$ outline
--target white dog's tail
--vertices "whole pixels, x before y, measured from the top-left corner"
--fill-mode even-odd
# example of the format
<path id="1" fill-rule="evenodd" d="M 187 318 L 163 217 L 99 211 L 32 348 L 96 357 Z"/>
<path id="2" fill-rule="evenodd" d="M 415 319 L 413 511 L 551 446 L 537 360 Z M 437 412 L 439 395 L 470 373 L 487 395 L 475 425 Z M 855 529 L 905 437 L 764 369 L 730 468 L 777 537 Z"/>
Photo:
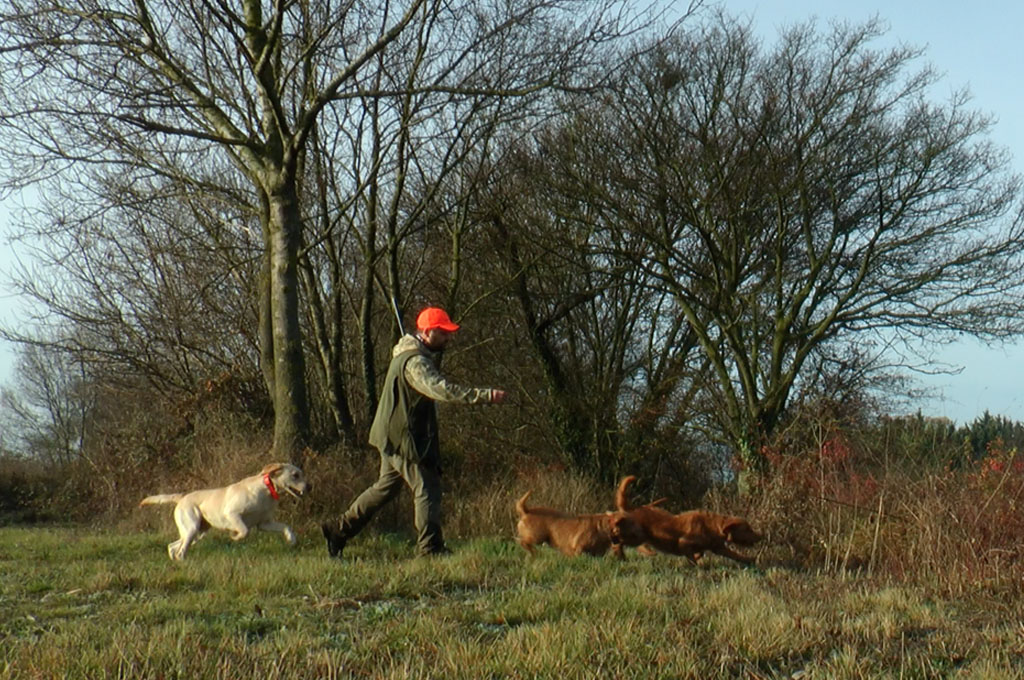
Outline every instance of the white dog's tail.
<path id="1" fill-rule="evenodd" d="M 173 504 L 178 502 L 186 494 L 179 493 L 174 494 L 164 494 L 149 496 L 140 501 L 139 506 L 162 504 Z"/>

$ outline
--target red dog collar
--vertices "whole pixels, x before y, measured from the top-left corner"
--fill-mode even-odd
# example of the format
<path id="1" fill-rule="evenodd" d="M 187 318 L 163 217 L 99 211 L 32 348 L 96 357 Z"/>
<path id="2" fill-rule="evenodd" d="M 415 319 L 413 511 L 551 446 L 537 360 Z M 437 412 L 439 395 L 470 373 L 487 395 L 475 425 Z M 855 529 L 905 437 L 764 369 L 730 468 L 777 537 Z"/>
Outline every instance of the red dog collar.
<path id="1" fill-rule="evenodd" d="M 263 475 L 263 481 L 265 485 L 269 491 L 271 496 L 275 500 L 279 500 L 279 495 L 275 487 L 273 482 L 270 477 L 270 473 Z"/>

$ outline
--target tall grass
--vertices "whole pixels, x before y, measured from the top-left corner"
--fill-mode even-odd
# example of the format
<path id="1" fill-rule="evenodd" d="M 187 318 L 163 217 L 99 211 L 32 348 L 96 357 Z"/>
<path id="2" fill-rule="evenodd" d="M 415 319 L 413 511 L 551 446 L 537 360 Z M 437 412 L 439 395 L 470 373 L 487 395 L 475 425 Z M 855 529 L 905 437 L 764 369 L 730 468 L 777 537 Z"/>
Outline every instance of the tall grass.
<path id="1" fill-rule="evenodd" d="M 939 464 L 911 465 L 904 462 L 881 464 L 833 438 L 819 448 L 783 454 L 771 453 L 772 472 L 754 494 L 744 499 L 726 494 L 710 494 L 704 502 L 712 507 L 746 516 L 768 535 L 759 558 L 761 564 L 776 564 L 852 578 L 861 576 L 928 589 L 951 597 L 983 595 L 1017 600 L 1022 594 L 1024 573 L 1024 516 L 1018 507 L 1024 500 L 1024 460 L 1018 460 L 1016 451 L 993 445 L 984 459 L 954 467 Z"/>
<path id="2" fill-rule="evenodd" d="M 0 528 L 0 677 L 169 678 L 244 677 L 505 678 L 753 678 L 1024 677 L 1024 514 L 1024 460 L 996 442 L 984 459 L 954 468 L 934 463 L 908 465 L 897 450 L 879 456 L 833 432 L 813 444 L 768 452 L 772 470 L 749 497 L 716 492 L 699 499 L 669 497 L 664 506 L 674 511 L 700 506 L 747 517 L 767 538 L 755 551 L 758 568 L 746 569 L 714 556 L 700 569 L 672 557 L 570 560 L 546 549 L 533 560 L 512 542 L 515 499 L 531 490 L 531 502 L 577 512 L 611 509 L 613 488 L 554 465 L 468 463 L 445 474 L 445 531 L 456 555 L 433 560 L 411 558 L 412 508 L 408 493 L 400 496 L 346 550 L 345 562 L 328 561 L 319 538 L 319 521 L 336 517 L 376 477 L 377 457 L 366 451 L 307 452 L 303 464 L 314 490 L 300 502 L 285 499 L 277 513 L 303 536 L 294 550 L 274 535 L 256 535 L 237 545 L 216 533 L 195 545 L 184 565 L 169 562 L 164 546 L 176 536 L 168 508 L 134 508 L 144 494 L 199 488 L 254 473 L 265 461 L 266 442 L 210 428 L 191 453 L 153 469 L 103 472 L 118 501 L 103 508 L 105 487 L 88 488 L 91 477 L 69 475 L 38 508 L 63 518 L 69 508 L 89 508 L 94 525 L 114 528 Z M 46 485 L 38 470 L 9 469 L 10 493 Z M 652 480 L 640 480 L 637 500 L 652 500 L 666 493 Z"/>
<path id="3" fill-rule="evenodd" d="M 945 598 L 925 588 L 862 575 L 771 566 L 745 570 L 717 557 L 699 569 L 670 556 L 567 559 L 548 549 L 532 560 L 508 539 L 454 540 L 454 556 L 415 559 L 405 538 L 367 534 L 351 544 L 343 562 L 329 561 L 315 535 L 306 535 L 293 550 L 271 535 L 256 535 L 237 545 L 214 534 L 197 544 L 185 563 L 171 563 L 165 554 L 166 532 L 112 532 L 70 528 L 0 529 L 0 675 L 13 678 L 505 678 L 751 678 L 1016 677 L 1023 670 L 1020 601 Z"/>

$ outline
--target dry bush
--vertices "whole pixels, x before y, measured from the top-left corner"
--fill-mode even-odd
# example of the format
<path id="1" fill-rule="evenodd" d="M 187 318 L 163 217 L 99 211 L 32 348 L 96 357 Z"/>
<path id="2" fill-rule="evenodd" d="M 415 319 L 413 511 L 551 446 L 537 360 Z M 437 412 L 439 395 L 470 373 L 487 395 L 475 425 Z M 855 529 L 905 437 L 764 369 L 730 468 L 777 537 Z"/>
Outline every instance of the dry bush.
<path id="1" fill-rule="evenodd" d="M 12 497 L 26 521 L 54 518 L 63 521 L 109 523 L 124 522 L 129 525 L 150 526 L 153 522 L 135 511 L 139 500 L 146 495 L 161 492 L 184 491 L 223 484 L 254 473 L 268 462 L 269 435 L 246 417 L 216 409 L 192 411 L 185 427 L 181 418 L 169 414 L 169 407 L 152 397 L 135 407 L 123 402 L 105 404 L 102 427 L 97 424 L 86 436 L 84 448 L 68 463 L 44 465 L 39 461 L 21 461 L 17 469 L 32 471 L 31 480 L 16 482 L 20 492 Z M 16 479 L 14 462 L 9 462 L 0 473 L 0 480 Z"/>
<path id="2" fill-rule="evenodd" d="M 55 481 L 45 466 L 38 461 L 3 456 L 0 460 L 0 525 L 36 522 L 57 519 L 47 500 L 53 495 L 51 489 L 56 486 Z"/>
<path id="3" fill-rule="evenodd" d="M 885 456 L 885 463 L 871 457 L 838 434 L 828 438 L 816 449 L 781 454 L 770 452 L 771 470 L 755 494 L 744 501 L 742 510 L 768 535 L 761 562 L 832 571 L 859 571 L 902 582 L 921 584 L 953 595 L 981 587 L 1000 592 L 1019 592 L 1024 574 L 1024 518 L 1018 508 L 1024 489 L 1024 462 L 997 442 L 984 460 L 955 469 L 938 466 L 908 466 L 896 456 Z M 712 494 L 711 504 L 736 508 L 736 498 Z"/>
<path id="4" fill-rule="evenodd" d="M 72 522 L 88 520 L 99 515 L 99 503 L 93 494 L 90 479 L 91 470 L 81 460 L 66 464 L 44 464 L 37 460 L 14 458 L 2 458 L 0 462 L 0 493 L 5 499 L 0 505 L 0 523 Z"/>
<path id="5" fill-rule="evenodd" d="M 138 508 L 138 501 L 150 494 L 185 492 L 199 489 L 222 486 L 259 472 L 263 466 L 274 461 L 269 458 L 269 439 L 265 433 L 247 433 L 238 429 L 204 426 L 179 454 L 174 464 L 161 467 L 154 466 L 139 476 L 117 504 L 126 508 L 117 518 L 130 528 L 139 529 L 165 528 L 171 526 L 170 513 Z"/>
<path id="6" fill-rule="evenodd" d="M 520 459 L 502 475 L 492 475 L 486 484 L 477 484 L 472 476 L 461 477 L 450 493 L 445 494 L 445 518 L 446 530 L 450 536 L 461 537 L 497 536 L 512 537 L 517 519 L 515 503 L 527 490 L 531 492 L 529 504 L 552 507 L 571 513 L 588 513 L 601 512 L 614 508 L 614 487 L 605 488 L 592 479 L 574 472 L 559 464 L 543 464 L 535 460 Z"/>
<path id="7" fill-rule="evenodd" d="M 959 594 L 979 587 L 1003 593 L 1019 594 L 1024 577 L 1024 521 L 1019 506 L 1024 489 L 1024 460 L 1019 460 L 1016 450 L 1007 451 L 998 440 L 990 445 L 988 455 L 981 461 L 957 470 L 939 471 L 904 481 L 894 494 L 893 513 L 899 520 L 891 529 L 893 548 L 883 553 L 881 565 L 885 572 L 905 580 L 933 585 L 951 594 Z"/>
<path id="8" fill-rule="evenodd" d="M 352 448 L 339 445 L 320 452 L 307 450 L 303 456 L 302 467 L 312 488 L 302 503 L 304 519 L 311 531 L 319 534 L 319 523 L 339 519 L 354 499 L 377 479 L 380 462 L 379 454 L 368 446 Z M 412 510 L 410 493 L 402 493 L 388 506 L 381 510 L 371 525 L 373 529 L 388 531 L 402 530 L 402 518 L 411 527 Z"/>
<path id="9" fill-rule="evenodd" d="M 767 539 L 758 549 L 759 564 L 823 571 L 864 573 L 957 594 L 979 588 L 1000 593 L 1018 593 L 1024 580 L 1024 516 L 1018 507 L 1024 494 L 1024 459 L 997 439 L 980 462 L 966 461 L 954 438 L 886 437 L 855 419 L 837 417 L 788 430 L 787 438 L 764 450 L 770 468 L 753 494 L 739 497 L 722 488 L 694 498 L 688 494 L 686 467 L 669 465 L 664 457 L 645 471 L 633 492 L 639 502 L 667 496 L 666 508 L 677 512 L 694 506 L 745 516 Z M 58 520 L 122 523 L 128 528 L 168 530 L 171 513 L 138 510 L 137 503 L 145 495 L 223 485 L 254 473 L 269 462 L 270 431 L 250 416 L 198 402 L 179 416 L 150 401 L 145 408 L 108 409 L 104 429 L 92 431 L 88 447 L 76 462 L 62 467 L 45 467 L 32 461 L 0 460 L 0 518 L 4 521 Z M 522 447 L 509 438 L 504 445 L 467 437 L 453 439 L 444 454 L 444 528 L 448 538 L 513 537 L 516 499 L 531 490 L 531 502 L 575 513 L 598 512 L 613 508 L 615 488 L 556 463 L 557 453 L 525 455 L 516 451 L 547 451 L 539 441 Z M 339 446 L 297 455 L 313 488 L 305 499 L 283 501 L 279 515 L 309 540 L 319 540 L 319 522 L 339 518 L 353 500 L 377 478 L 380 456 L 368 446 Z M 379 513 L 367 530 L 414 535 L 411 494 L 405 491 Z M 955 469 L 944 461 L 961 461 Z"/>
<path id="10" fill-rule="evenodd" d="M 757 490 L 739 510 L 767 535 L 772 560 L 793 566 L 833 569 L 859 568 L 868 565 L 873 558 L 870 525 L 882 489 L 874 473 L 861 471 L 855 449 L 842 434 L 834 433 L 818 446 L 784 453 L 767 446 L 763 452 L 770 468 Z M 714 505 L 728 508 L 728 500 L 719 496 Z"/>

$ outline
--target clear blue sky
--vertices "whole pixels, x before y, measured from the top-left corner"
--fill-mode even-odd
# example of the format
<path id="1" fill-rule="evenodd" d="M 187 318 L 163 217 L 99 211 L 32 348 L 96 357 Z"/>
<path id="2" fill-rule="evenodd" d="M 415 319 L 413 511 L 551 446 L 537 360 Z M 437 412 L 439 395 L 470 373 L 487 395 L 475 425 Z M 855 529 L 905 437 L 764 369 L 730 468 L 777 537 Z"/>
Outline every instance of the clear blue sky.
<path id="1" fill-rule="evenodd" d="M 780 28 L 814 18 L 824 27 L 831 18 L 862 22 L 876 15 L 889 24 L 887 39 L 926 48 L 924 59 L 945 76 L 937 97 L 965 86 L 972 92 L 974 107 L 998 119 L 991 138 L 1011 151 L 1017 171 L 1024 174 L 1024 40 L 1020 34 L 1024 25 L 1024 2 L 1010 0 L 963 2 L 937 0 L 929 3 L 904 0 L 856 2 L 832 0 L 731 0 L 722 4 L 730 14 L 751 19 L 755 29 L 766 42 L 774 39 Z M 941 392 L 939 397 L 920 406 L 925 415 L 946 416 L 959 423 L 969 422 L 985 411 L 1024 422 L 1024 346 L 1019 344 L 1001 348 L 987 348 L 968 340 L 941 353 L 937 358 L 962 369 L 960 375 L 932 377 L 924 383 Z M 6 284 L 12 261 L 6 238 L 10 216 L 6 206 L 0 203 L 0 283 Z M 7 287 L 0 288 L 0 320 L 11 321 L 17 305 Z M 14 357 L 9 348 L 0 345 L 0 382 L 9 381 Z"/>

